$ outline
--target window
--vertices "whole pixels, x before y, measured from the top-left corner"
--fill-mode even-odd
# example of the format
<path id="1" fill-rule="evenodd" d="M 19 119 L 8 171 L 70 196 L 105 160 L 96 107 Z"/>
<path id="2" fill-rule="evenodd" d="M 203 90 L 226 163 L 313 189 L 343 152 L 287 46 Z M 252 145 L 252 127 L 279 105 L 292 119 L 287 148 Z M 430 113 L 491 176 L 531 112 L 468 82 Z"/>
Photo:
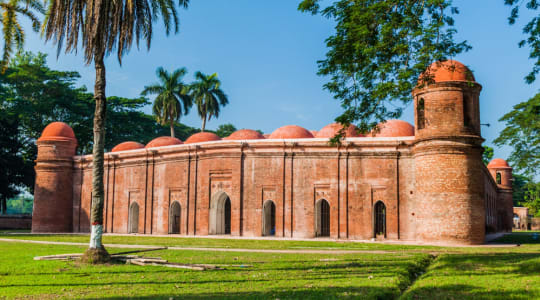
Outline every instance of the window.
<path id="1" fill-rule="evenodd" d="M 421 97 L 418 101 L 417 106 L 417 115 L 418 129 L 424 129 L 425 127 L 425 108 L 424 99 L 422 98 Z"/>
<path id="2" fill-rule="evenodd" d="M 502 182 L 502 177 L 500 172 L 497 172 L 496 175 L 496 180 L 497 184 L 501 184 Z"/>

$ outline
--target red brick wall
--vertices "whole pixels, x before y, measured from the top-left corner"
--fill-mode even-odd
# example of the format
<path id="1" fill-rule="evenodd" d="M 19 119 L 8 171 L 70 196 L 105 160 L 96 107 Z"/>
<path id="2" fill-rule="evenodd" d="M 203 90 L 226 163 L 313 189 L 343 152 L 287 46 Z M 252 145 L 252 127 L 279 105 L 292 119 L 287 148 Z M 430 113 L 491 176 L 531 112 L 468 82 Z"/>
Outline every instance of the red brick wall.
<path id="1" fill-rule="evenodd" d="M 0 229 L 31 229 L 32 225 L 32 216 L 28 215 L 8 215 L 6 216 L 0 216 Z"/>

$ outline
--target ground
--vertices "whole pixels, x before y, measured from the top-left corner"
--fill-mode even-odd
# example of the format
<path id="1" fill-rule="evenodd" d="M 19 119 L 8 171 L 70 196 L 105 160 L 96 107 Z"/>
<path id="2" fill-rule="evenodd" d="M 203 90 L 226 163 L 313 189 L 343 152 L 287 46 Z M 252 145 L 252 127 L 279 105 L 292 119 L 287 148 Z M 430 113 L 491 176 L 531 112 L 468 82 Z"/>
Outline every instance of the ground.
<path id="1" fill-rule="evenodd" d="M 540 238 L 534 239 L 534 232 L 513 233 L 500 239 L 498 243 L 519 243 L 521 246 L 497 247 L 453 247 L 413 246 L 371 243 L 319 241 L 271 241 L 265 240 L 152 237 L 144 236 L 105 236 L 104 242 L 111 245 L 108 251 L 115 253 L 127 250 L 111 246 L 126 247 L 136 245 L 165 245 L 175 249 L 150 252 L 146 256 L 158 256 L 173 262 L 222 264 L 226 270 L 198 271 L 149 266 L 118 265 L 91 266 L 81 265 L 76 262 L 50 261 L 34 261 L 33 256 L 83 252 L 86 246 L 75 244 L 88 242 L 88 235 L 24 235 L 0 234 L 0 239 L 35 240 L 74 243 L 70 244 L 41 244 L 0 241 L 0 298 L 28 298 L 41 299 L 56 298 L 117 299 L 171 299 L 199 298 L 310 299 L 352 298 L 369 299 L 532 299 L 540 297 Z M 248 248 L 251 252 L 238 250 Z"/>

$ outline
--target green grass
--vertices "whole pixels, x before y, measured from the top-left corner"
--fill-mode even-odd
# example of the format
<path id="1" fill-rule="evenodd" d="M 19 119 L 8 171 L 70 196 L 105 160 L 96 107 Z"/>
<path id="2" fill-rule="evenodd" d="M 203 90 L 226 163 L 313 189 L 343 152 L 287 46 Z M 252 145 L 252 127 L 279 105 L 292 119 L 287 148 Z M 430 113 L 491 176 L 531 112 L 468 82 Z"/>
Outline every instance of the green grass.
<path id="1" fill-rule="evenodd" d="M 255 248 L 274 249 L 344 249 L 389 250 L 393 251 L 385 254 L 364 253 L 352 254 L 304 254 L 227 252 L 180 250 L 166 250 L 150 252 L 146 256 L 159 256 L 173 262 L 237 265 L 251 265 L 251 267 L 227 267 L 223 270 L 197 271 L 150 266 L 146 267 L 123 265 L 88 266 L 72 262 L 48 261 L 32 261 L 33 256 L 66 253 L 82 252 L 85 247 L 73 246 L 0 242 L 0 298 L 15 298 L 46 299 L 50 298 L 121 299 L 178 299 L 183 298 L 232 299 L 242 298 L 261 299 L 503 299 L 540 299 L 540 241 L 533 239 L 533 232 L 520 232 L 500 238 L 497 243 L 518 243 L 522 246 L 499 248 L 481 247 L 467 248 L 408 246 L 378 244 L 313 241 L 306 242 L 290 241 L 165 238 L 141 236 L 105 236 L 105 243 L 168 245 L 191 247 Z M 6 238 L 47 239 L 58 241 L 87 242 L 88 236 L 24 236 L 2 235 Z M 111 253 L 124 250 L 116 248 L 110 248 Z M 433 260 L 431 255 L 423 252 L 435 253 L 437 257 Z"/>
<path id="2" fill-rule="evenodd" d="M 406 286 L 410 284 L 409 270 L 416 270 L 428 259 L 428 255 L 415 253 L 405 255 L 401 254 L 381 255 L 370 254 L 360 255 L 322 255 L 210 252 L 169 250 L 149 253 L 148 255 L 161 257 L 174 262 L 244 265 L 252 267 L 227 267 L 223 270 L 196 271 L 158 267 L 145 267 L 128 265 L 82 266 L 73 262 L 47 261 L 33 261 L 32 258 L 37 255 L 79 252 L 85 250 L 81 247 L 49 245 L 35 245 L 0 242 L 1 251 L 0 256 L 0 295 L 10 299 L 27 296 L 42 299 L 53 298 L 57 295 L 61 298 L 87 298 L 94 299 L 135 297 L 141 299 L 150 299 L 175 297 L 182 298 L 227 298 L 234 299 L 238 297 L 284 299 L 288 298 L 301 299 L 357 298 L 368 299 L 389 299 L 397 297 Z"/>

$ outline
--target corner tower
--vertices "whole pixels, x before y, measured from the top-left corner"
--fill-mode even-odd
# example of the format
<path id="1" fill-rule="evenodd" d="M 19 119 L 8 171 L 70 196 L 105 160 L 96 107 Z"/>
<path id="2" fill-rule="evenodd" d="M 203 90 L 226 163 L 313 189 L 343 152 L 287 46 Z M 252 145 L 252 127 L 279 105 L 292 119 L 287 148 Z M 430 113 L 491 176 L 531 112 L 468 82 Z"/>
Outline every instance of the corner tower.
<path id="1" fill-rule="evenodd" d="M 504 159 L 496 158 L 489 163 L 487 167 L 491 175 L 495 181 L 498 187 L 497 192 L 497 215 L 498 231 L 502 231 L 511 232 L 513 223 L 513 193 L 512 184 L 513 180 L 512 175 L 512 169 Z"/>
<path id="2" fill-rule="evenodd" d="M 475 80 L 469 69 L 457 61 L 451 60 L 432 64 L 421 77 L 420 86 L 413 91 L 416 129 L 414 150 L 415 164 L 415 182 L 417 210 L 417 240 L 435 243 L 442 241 L 460 244 L 484 244 L 485 234 L 485 214 L 482 151 L 482 139 L 480 130 L 479 97 L 481 86 Z"/>
<path id="3" fill-rule="evenodd" d="M 32 222 L 32 232 L 72 232 L 73 190 L 73 158 L 77 145 L 77 141 L 71 127 L 64 123 L 60 122 L 55 122 L 48 125 L 43 131 L 41 136 L 37 141 L 38 151 L 35 169 L 36 173 L 34 199 L 34 204 Z"/>

